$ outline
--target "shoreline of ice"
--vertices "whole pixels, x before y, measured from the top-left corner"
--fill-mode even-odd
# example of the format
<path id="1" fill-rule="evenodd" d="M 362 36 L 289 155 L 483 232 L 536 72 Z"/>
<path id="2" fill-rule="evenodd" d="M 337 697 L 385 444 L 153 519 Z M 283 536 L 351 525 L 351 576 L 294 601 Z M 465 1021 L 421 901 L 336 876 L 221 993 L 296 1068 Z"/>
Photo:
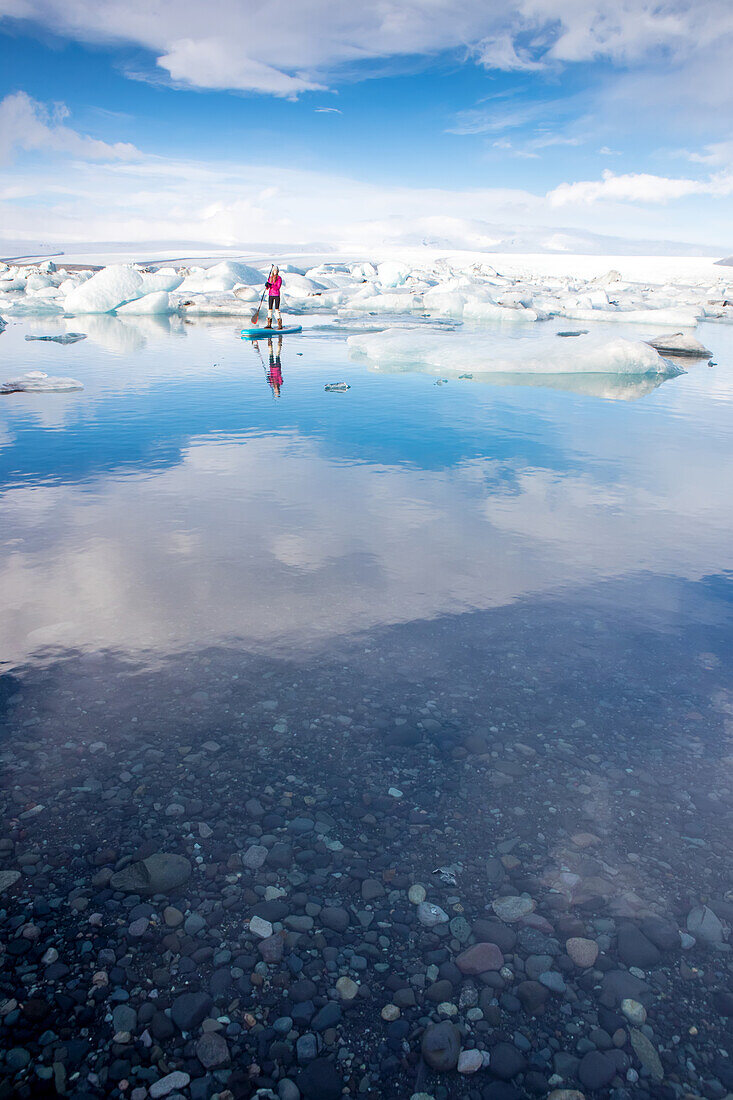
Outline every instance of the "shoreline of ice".
<path id="1" fill-rule="evenodd" d="M 727 269 L 703 270 L 694 278 L 689 267 L 666 281 L 632 280 L 613 268 L 598 275 L 599 257 L 577 257 L 577 271 L 568 257 L 512 257 L 511 271 L 486 254 L 435 255 L 428 253 L 380 260 L 327 260 L 306 268 L 283 262 L 285 312 L 297 316 L 307 330 L 327 321 L 330 333 L 367 323 L 405 336 L 417 326 L 430 329 L 431 348 L 420 352 L 421 360 L 446 370 L 440 326 L 457 328 L 469 348 L 475 330 L 511 329 L 523 336 L 554 319 L 594 326 L 626 324 L 639 328 L 639 340 L 620 340 L 607 329 L 603 353 L 588 341 L 540 348 L 535 340 L 505 358 L 496 355 L 494 365 L 483 370 L 537 373 L 676 373 L 676 367 L 659 367 L 660 356 L 643 342 L 645 327 L 650 334 L 666 328 L 690 335 L 700 321 L 733 322 L 733 289 Z M 191 265 L 114 263 L 98 270 L 66 269 L 50 260 L 34 264 L 0 265 L 0 315 L 10 319 L 115 316 L 248 318 L 259 301 L 269 266 L 226 259 L 217 263 Z M 387 344 L 396 353 L 396 337 L 377 333 L 369 346 L 383 358 Z M 459 348 L 453 335 L 450 346 L 454 353 Z M 671 261 L 657 257 L 657 268 Z M 349 340 L 353 350 L 361 336 Z"/>

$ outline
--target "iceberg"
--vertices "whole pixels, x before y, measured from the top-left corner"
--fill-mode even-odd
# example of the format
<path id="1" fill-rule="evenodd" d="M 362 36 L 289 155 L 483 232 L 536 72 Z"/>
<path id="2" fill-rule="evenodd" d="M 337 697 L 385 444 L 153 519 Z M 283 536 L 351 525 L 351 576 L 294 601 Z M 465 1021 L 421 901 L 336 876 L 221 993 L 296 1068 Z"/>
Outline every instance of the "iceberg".
<path id="1" fill-rule="evenodd" d="M 36 393 L 41 392 L 68 392 L 83 389 L 83 383 L 71 378 L 49 376 L 43 372 L 37 371 L 31 371 L 22 376 L 0 383 L 0 394 L 8 394 L 22 392 Z"/>
<path id="2" fill-rule="evenodd" d="M 195 269 L 179 284 L 178 288 L 182 294 L 219 293 L 230 291 L 237 285 L 262 285 L 266 279 L 262 272 L 246 264 L 230 261 L 225 261 L 207 269 Z"/>
<path id="3" fill-rule="evenodd" d="M 101 314 L 110 312 L 145 293 L 142 273 L 131 265 L 112 265 L 102 269 L 67 295 L 64 304 L 66 312 L 74 314 Z"/>
<path id="4" fill-rule="evenodd" d="M 351 353 L 364 357 L 382 370 L 423 370 L 429 373 L 457 377 L 468 368 L 476 375 L 498 373 L 517 374 L 586 374 L 658 375 L 673 376 L 685 372 L 645 343 L 621 339 L 599 344 L 590 338 L 581 336 L 568 343 L 559 344 L 549 339 L 502 339 L 497 335 L 458 332 L 451 334 L 391 328 L 381 332 L 352 335 L 346 340 Z"/>
<path id="5" fill-rule="evenodd" d="M 142 296 L 118 307 L 115 312 L 119 315 L 137 315 L 166 314 L 174 312 L 169 293 L 165 291 L 156 291 Z"/>

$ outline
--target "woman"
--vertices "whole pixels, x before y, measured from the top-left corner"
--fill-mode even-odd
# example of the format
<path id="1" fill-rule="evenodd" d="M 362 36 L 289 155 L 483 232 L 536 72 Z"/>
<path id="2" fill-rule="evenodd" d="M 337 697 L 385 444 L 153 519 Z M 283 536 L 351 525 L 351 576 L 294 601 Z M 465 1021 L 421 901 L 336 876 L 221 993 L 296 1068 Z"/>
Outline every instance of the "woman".
<path id="1" fill-rule="evenodd" d="M 266 287 L 269 293 L 268 302 L 268 314 L 266 328 L 272 328 L 273 313 L 273 309 L 277 312 L 278 328 L 282 329 L 282 319 L 280 309 L 280 299 L 282 284 L 282 279 L 280 276 L 278 267 L 274 266 L 267 282 Z"/>

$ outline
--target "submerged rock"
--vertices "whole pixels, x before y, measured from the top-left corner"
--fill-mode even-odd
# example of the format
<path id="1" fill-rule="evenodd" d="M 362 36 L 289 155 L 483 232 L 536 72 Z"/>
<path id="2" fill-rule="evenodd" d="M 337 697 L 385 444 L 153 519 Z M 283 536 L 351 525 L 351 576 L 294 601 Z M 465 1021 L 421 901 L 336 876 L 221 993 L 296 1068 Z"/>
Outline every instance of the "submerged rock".
<path id="1" fill-rule="evenodd" d="M 112 889 L 128 893 L 154 894 L 159 893 L 164 894 L 172 891 L 186 883 L 192 872 L 191 862 L 185 857 L 175 854 L 158 852 L 143 860 L 131 864 L 111 876 L 110 885 Z"/>
<path id="2" fill-rule="evenodd" d="M 447 1072 L 456 1068 L 461 1050 L 461 1039 L 459 1030 L 451 1023 L 446 1021 L 431 1025 L 426 1028 L 421 1041 L 421 1051 L 426 1063 L 433 1069 L 439 1072 Z"/>

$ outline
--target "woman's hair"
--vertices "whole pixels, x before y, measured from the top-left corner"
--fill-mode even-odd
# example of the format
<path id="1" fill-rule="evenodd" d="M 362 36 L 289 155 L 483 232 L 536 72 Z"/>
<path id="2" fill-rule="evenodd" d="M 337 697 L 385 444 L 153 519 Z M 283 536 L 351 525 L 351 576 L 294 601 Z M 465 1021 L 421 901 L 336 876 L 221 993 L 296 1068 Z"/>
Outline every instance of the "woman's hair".
<path id="1" fill-rule="evenodd" d="M 279 273 L 279 267 L 275 265 L 273 267 L 273 275 L 278 275 Z"/>

